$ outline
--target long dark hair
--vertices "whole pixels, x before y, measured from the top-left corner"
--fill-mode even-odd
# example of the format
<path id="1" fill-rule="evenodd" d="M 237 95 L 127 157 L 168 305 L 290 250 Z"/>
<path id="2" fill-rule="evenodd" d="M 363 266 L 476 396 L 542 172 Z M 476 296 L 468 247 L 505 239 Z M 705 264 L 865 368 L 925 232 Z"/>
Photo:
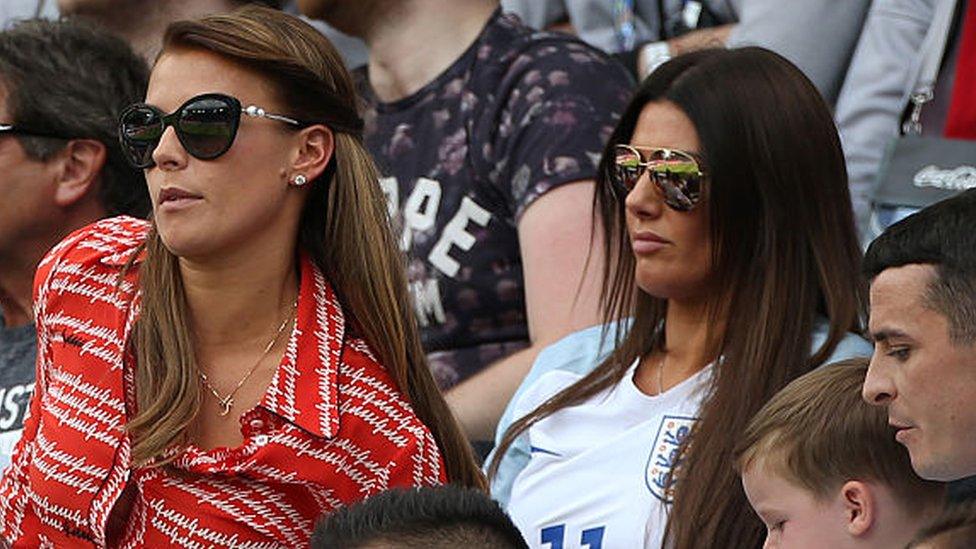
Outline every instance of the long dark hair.
<path id="1" fill-rule="evenodd" d="M 654 101 L 669 101 L 685 113 L 696 128 L 710 176 L 706 205 L 712 244 L 713 281 L 726 291 L 709 308 L 713 326 L 727 326 L 716 338 L 722 362 L 716 369 L 692 436 L 681 446 L 681 466 L 664 544 L 681 549 L 716 546 L 759 547 L 765 530 L 750 510 L 731 464 L 738 436 L 759 407 L 788 382 L 825 361 L 848 331 L 860 332 L 865 310 L 865 294 L 859 271 L 860 256 L 841 146 L 829 109 L 809 80 L 782 56 L 760 48 L 706 50 L 678 57 L 659 67 L 639 88 L 606 146 L 601 163 L 593 212 L 603 220 L 606 262 L 602 295 L 604 321 L 632 317 L 634 322 L 626 335 L 618 337 L 614 352 L 592 372 L 511 425 L 502 440 L 488 476 L 493 476 L 504 452 L 524 430 L 557 411 L 582 402 L 620 382 L 631 364 L 638 358 L 665 347 L 663 326 L 668 301 L 634 290 L 634 259 L 626 236 L 624 194 L 609 179 L 614 145 L 629 142 L 644 106 Z M 826 342 L 811 355 L 812 333 L 819 315 L 830 321 Z"/>
<path id="2" fill-rule="evenodd" d="M 273 82 L 290 117 L 325 123 L 334 131 L 335 155 L 328 169 L 313 182 L 299 223 L 299 243 L 329 280 L 343 304 L 344 312 L 364 337 L 438 443 L 450 482 L 484 488 L 484 479 L 473 458 L 471 448 L 438 389 L 427 366 L 407 288 L 404 259 L 397 246 L 373 161 L 362 142 L 353 82 L 335 48 L 321 34 L 297 18 L 263 7 L 249 6 L 227 15 L 213 15 L 197 21 L 180 21 L 169 26 L 162 51 L 172 48 L 203 49 L 241 64 Z M 134 436 L 133 457 L 139 463 L 156 458 L 183 439 L 200 403 L 192 336 L 187 329 L 185 300 L 175 258 L 163 245 L 155 229 L 149 235 L 146 258 L 140 277 L 143 295 L 140 318 L 135 327 L 137 362 L 138 412 L 128 425 Z"/>

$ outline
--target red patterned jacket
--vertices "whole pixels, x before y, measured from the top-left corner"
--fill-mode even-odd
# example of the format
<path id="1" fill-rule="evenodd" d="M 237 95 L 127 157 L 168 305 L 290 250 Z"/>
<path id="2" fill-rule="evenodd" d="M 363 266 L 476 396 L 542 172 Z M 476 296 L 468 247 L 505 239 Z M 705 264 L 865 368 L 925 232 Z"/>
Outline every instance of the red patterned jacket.
<path id="1" fill-rule="evenodd" d="M 38 337 L 38 361 L 36 387 L 23 437 L 0 483 L 0 537 L 15 547 L 104 547 L 107 518 L 127 484 L 137 488 L 122 547 L 238 547 L 261 548 L 306 546 L 318 516 L 393 486 L 432 485 L 445 481 L 440 454 L 429 431 L 418 419 L 364 341 L 347 332 L 343 312 L 329 284 L 308 258 L 302 259 L 296 327 L 274 377 L 260 404 L 240 418 L 244 443 L 238 448 L 205 451 L 192 447 L 181 453 L 171 468 L 133 468 L 130 459 L 131 442 L 124 429 L 135 403 L 131 354 L 123 353 L 138 309 L 137 269 L 133 269 L 116 292 L 120 268 L 144 239 L 149 225 L 131 218 L 113 218 L 78 231 L 53 249 L 40 265 L 35 282 L 35 309 Z"/>

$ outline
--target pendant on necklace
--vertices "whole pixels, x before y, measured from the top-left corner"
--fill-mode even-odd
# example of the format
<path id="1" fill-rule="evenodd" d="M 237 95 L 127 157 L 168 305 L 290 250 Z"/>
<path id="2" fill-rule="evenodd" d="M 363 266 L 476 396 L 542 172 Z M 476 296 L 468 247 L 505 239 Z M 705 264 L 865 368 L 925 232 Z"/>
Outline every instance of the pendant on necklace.
<path id="1" fill-rule="evenodd" d="M 233 400 L 232 395 L 228 395 L 228 396 L 221 399 L 218 402 L 221 407 L 221 412 L 220 410 L 219 415 L 223 417 L 228 415 L 233 404 Z"/>

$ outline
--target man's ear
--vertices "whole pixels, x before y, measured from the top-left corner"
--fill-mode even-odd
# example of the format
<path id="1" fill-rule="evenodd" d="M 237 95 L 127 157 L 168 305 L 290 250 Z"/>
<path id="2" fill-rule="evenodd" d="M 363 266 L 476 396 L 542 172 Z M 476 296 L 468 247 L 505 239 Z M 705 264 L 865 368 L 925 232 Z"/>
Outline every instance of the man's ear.
<path id="1" fill-rule="evenodd" d="M 287 176 L 288 180 L 297 175 L 304 175 L 310 182 L 320 176 L 333 158 L 335 151 L 335 138 L 332 130 L 323 124 L 317 124 L 301 130 L 298 135 L 298 149 Z"/>
<path id="2" fill-rule="evenodd" d="M 86 139 L 78 139 L 69 141 L 63 150 L 58 153 L 52 160 L 59 163 L 56 179 L 55 201 L 59 207 L 69 207 L 75 204 L 87 195 L 95 185 L 105 164 L 107 152 L 104 144 L 96 140 Z"/>
<path id="3" fill-rule="evenodd" d="M 841 488 L 840 496 L 845 515 L 846 527 L 849 534 L 855 537 L 862 537 L 870 531 L 877 518 L 877 501 L 870 485 L 860 481 L 848 481 Z"/>

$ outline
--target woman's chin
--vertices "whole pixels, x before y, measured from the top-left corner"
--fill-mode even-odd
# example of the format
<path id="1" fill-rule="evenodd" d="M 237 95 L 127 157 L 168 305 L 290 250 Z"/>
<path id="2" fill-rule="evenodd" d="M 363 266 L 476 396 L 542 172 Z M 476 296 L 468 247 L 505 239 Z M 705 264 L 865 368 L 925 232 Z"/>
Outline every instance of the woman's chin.
<path id="1" fill-rule="evenodd" d="M 204 231 L 195 231 L 191 234 L 181 234 L 181 231 L 165 231 L 161 229 L 159 233 L 163 244 L 168 251 L 176 257 L 185 258 L 201 257 L 211 255 L 218 246 L 214 238 Z"/>
<path id="2" fill-rule="evenodd" d="M 637 287 L 645 294 L 653 298 L 668 300 L 685 300 L 694 298 L 698 296 L 701 290 L 699 285 L 690 284 L 688 280 L 683 279 L 677 280 L 660 277 L 646 277 L 636 281 Z"/>
<path id="3" fill-rule="evenodd" d="M 681 280 L 675 280 L 676 277 L 671 277 L 667 276 L 662 273 L 655 273 L 637 272 L 635 278 L 635 282 L 638 288 L 644 293 L 654 298 L 665 299 L 673 298 L 681 290 L 683 285 Z"/>

